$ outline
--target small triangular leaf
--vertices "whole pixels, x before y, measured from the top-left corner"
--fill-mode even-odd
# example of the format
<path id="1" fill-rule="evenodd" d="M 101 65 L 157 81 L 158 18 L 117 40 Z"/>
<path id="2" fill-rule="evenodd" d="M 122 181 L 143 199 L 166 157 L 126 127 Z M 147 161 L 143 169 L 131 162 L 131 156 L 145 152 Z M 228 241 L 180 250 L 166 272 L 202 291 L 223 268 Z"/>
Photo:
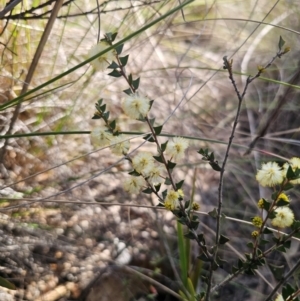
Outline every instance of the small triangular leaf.
<path id="1" fill-rule="evenodd" d="M 122 45 L 117 46 L 115 49 L 118 55 L 120 55 L 123 49 L 124 44 L 120 44 Z"/>
<path id="2" fill-rule="evenodd" d="M 132 84 L 133 88 L 137 90 L 139 88 L 140 78 L 136 78 L 138 79 L 132 81 Z"/>
<path id="3" fill-rule="evenodd" d="M 226 244 L 229 240 L 230 239 L 223 235 L 220 235 L 219 242 L 219 244 Z"/>
<path id="4" fill-rule="evenodd" d="M 282 47 L 284 46 L 285 42 L 281 36 L 280 35 L 278 46 L 278 47 L 281 52 Z"/>
<path id="5" fill-rule="evenodd" d="M 121 57 L 119 58 L 121 63 L 123 67 L 125 67 L 128 61 L 129 55 L 125 55 L 127 56 Z"/>
<path id="6" fill-rule="evenodd" d="M 108 74 L 109 75 L 113 77 L 116 77 L 117 78 L 122 76 L 120 72 L 115 69 L 113 71 Z"/>

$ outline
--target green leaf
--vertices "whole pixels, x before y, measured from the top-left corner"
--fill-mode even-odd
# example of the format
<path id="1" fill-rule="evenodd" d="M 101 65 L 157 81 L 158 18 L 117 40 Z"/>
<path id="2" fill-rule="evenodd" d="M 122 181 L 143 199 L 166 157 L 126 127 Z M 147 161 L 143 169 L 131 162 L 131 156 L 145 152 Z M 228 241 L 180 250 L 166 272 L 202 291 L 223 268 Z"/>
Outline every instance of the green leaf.
<path id="1" fill-rule="evenodd" d="M 276 206 L 279 207 L 286 206 L 290 203 L 285 201 L 286 200 L 280 199 L 276 202 Z"/>
<path id="2" fill-rule="evenodd" d="M 134 170 L 128 173 L 128 174 L 132 176 L 140 176 L 140 172 L 139 174 L 138 172 Z"/>
<path id="3" fill-rule="evenodd" d="M 116 120 L 113 120 L 110 124 L 109 122 L 109 127 L 113 130 L 115 130 L 116 126 Z"/>
<path id="4" fill-rule="evenodd" d="M 220 235 L 219 242 L 219 244 L 226 244 L 229 240 L 230 239 L 223 235 Z"/>
<path id="5" fill-rule="evenodd" d="M 264 234 L 271 234 L 274 232 L 272 231 L 266 227 L 265 227 L 262 232 Z"/>
<path id="6" fill-rule="evenodd" d="M 284 185 L 283 190 L 286 191 L 291 189 L 295 186 L 294 185 L 288 182 L 288 183 Z"/>
<path id="7" fill-rule="evenodd" d="M 132 74 L 129 74 L 128 79 L 129 84 L 131 85 L 133 80 Z"/>
<path id="8" fill-rule="evenodd" d="M 167 140 L 166 142 L 161 144 L 161 152 L 163 153 L 166 149 L 168 142 Z"/>
<path id="9" fill-rule="evenodd" d="M 242 268 L 244 265 L 243 261 L 240 259 L 238 259 L 238 268 Z"/>
<path id="10" fill-rule="evenodd" d="M 281 245 L 282 246 L 277 247 L 276 250 L 283 253 L 286 253 L 286 251 L 285 247 Z"/>
<path id="11" fill-rule="evenodd" d="M 154 100 L 150 100 L 149 104 L 150 106 L 150 110 L 153 104 Z"/>
<path id="12" fill-rule="evenodd" d="M 120 44 L 122 45 L 117 46 L 115 49 L 118 55 L 120 55 L 123 49 L 124 44 Z"/>
<path id="13" fill-rule="evenodd" d="M 289 165 L 286 176 L 288 180 L 294 179 L 295 177 L 295 173 L 292 168 L 291 165 Z"/>
<path id="14" fill-rule="evenodd" d="M 100 112 L 103 112 L 101 113 L 105 112 L 106 108 L 106 104 L 104 104 L 100 106 L 99 107 Z"/>
<path id="15" fill-rule="evenodd" d="M 253 242 L 248 242 L 247 245 L 249 248 L 253 249 L 254 245 Z"/>
<path id="16" fill-rule="evenodd" d="M 154 185 L 155 191 L 158 192 L 159 192 L 160 188 L 161 188 L 161 184 L 156 184 L 158 185 Z"/>
<path id="17" fill-rule="evenodd" d="M 285 241 L 283 245 L 286 249 L 290 249 L 291 243 L 291 242 L 292 241 L 289 240 Z"/>
<path id="18" fill-rule="evenodd" d="M 16 289 L 15 285 L 4 278 L 2 277 L 0 277 L 0 286 L 3 287 L 4 287 L 11 290 L 16 290 Z"/>
<path id="19" fill-rule="evenodd" d="M 261 239 L 259 243 L 260 246 L 263 246 L 270 242 L 269 240 Z"/>
<path id="20" fill-rule="evenodd" d="M 176 190 L 181 189 L 182 186 L 184 182 L 184 180 L 181 180 L 181 181 L 175 184 Z"/>
<path id="21" fill-rule="evenodd" d="M 244 273 L 247 275 L 251 275 L 252 276 L 256 274 L 254 269 L 252 268 L 248 268 L 247 271 L 246 269 Z"/>
<path id="22" fill-rule="evenodd" d="M 133 93 L 131 89 L 129 88 L 125 90 L 122 91 L 128 95 L 132 95 Z"/>
<path id="23" fill-rule="evenodd" d="M 116 33 L 112 33 L 111 36 L 111 41 L 113 42 L 115 39 L 118 33 L 119 32 L 114 32 Z"/>
<path id="24" fill-rule="evenodd" d="M 136 78 L 138 79 L 132 81 L 132 84 L 133 88 L 137 90 L 139 88 L 140 78 Z"/>
<path id="25" fill-rule="evenodd" d="M 153 139 L 152 134 L 147 134 L 147 135 L 143 137 L 143 139 L 149 142 L 155 142 L 154 137 Z"/>
<path id="26" fill-rule="evenodd" d="M 290 296 L 296 292 L 297 290 L 297 289 L 291 286 L 291 285 L 287 283 L 282 289 L 282 298 L 283 296 L 284 300 L 287 300 L 289 296 Z"/>
<path id="27" fill-rule="evenodd" d="M 166 191 L 165 189 L 162 193 L 162 198 L 165 199 L 168 192 L 167 188 Z"/>
<path id="28" fill-rule="evenodd" d="M 217 218 L 218 214 L 216 209 L 215 207 L 212 211 L 208 212 L 208 215 L 212 217 L 213 218 Z"/>
<path id="29" fill-rule="evenodd" d="M 188 233 L 184 234 L 184 237 L 190 239 L 194 240 L 196 238 L 193 232 L 189 231 Z"/>
<path id="30" fill-rule="evenodd" d="M 199 221 L 194 221 L 190 222 L 190 225 L 192 229 L 197 230 L 197 229 L 199 225 Z"/>
<path id="31" fill-rule="evenodd" d="M 98 115 L 96 114 L 91 118 L 94 119 L 100 119 L 102 118 Z"/>
<path id="32" fill-rule="evenodd" d="M 155 132 L 156 135 L 159 135 L 161 132 L 163 128 L 162 124 L 161 126 L 158 126 L 153 128 Z"/>
<path id="33" fill-rule="evenodd" d="M 167 168 L 170 170 L 174 169 L 176 165 L 177 164 L 168 160 L 167 164 Z"/>
<path id="34" fill-rule="evenodd" d="M 146 194 L 150 194 L 154 191 L 149 187 L 145 189 L 142 191 L 142 192 Z"/>
<path id="35" fill-rule="evenodd" d="M 151 118 L 150 117 L 149 122 L 153 128 L 155 122 L 155 118 Z"/>
<path id="36" fill-rule="evenodd" d="M 283 276 L 285 268 L 285 266 L 283 265 L 279 266 L 272 264 L 268 263 L 268 266 L 274 277 L 277 281 L 281 280 Z"/>
<path id="37" fill-rule="evenodd" d="M 108 111 L 104 113 L 103 114 L 102 116 L 105 121 L 108 121 L 110 114 L 110 112 Z"/>
<path id="38" fill-rule="evenodd" d="M 122 65 L 124 68 L 126 66 L 128 61 L 129 55 L 125 55 L 127 56 L 121 57 L 119 58 Z"/>
<path id="39" fill-rule="evenodd" d="M 101 99 L 103 98 L 99 99 L 95 105 L 96 105 L 96 109 L 98 104 L 99 107 L 100 106 L 102 105 L 103 99 Z"/>
<path id="40" fill-rule="evenodd" d="M 171 178 L 166 177 L 164 184 L 167 185 L 171 185 L 172 183 L 170 179 Z"/>
<path id="41" fill-rule="evenodd" d="M 292 230 L 300 231 L 300 221 L 298 220 L 294 220 L 293 224 L 291 226 Z"/>
<path id="42" fill-rule="evenodd" d="M 117 63 L 113 61 L 107 68 L 110 69 L 116 69 L 120 67 Z"/>
<path id="43" fill-rule="evenodd" d="M 285 42 L 281 36 L 280 35 L 278 46 L 278 47 L 281 52 L 282 47 L 284 46 Z"/>
<path id="44" fill-rule="evenodd" d="M 117 78 L 122 76 L 120 72 L 115 69 L 113 71 L 108 74 L 109 75 L 113 77 Z"/>
<path id="45" fill-rule="evenodd" d="M 209 162 L 209 163 L 213 170 L 218 171 L 220 172 L 222 169 L 219 165 L 217 161 L 213 161 L 215 162 Z"/>
<path id="46" fill-rule="evenodd" d="M 159 162 L 162 163 L 164 162 L 162 158 L 162 156 L 153 156 L 154 159 Z"/>

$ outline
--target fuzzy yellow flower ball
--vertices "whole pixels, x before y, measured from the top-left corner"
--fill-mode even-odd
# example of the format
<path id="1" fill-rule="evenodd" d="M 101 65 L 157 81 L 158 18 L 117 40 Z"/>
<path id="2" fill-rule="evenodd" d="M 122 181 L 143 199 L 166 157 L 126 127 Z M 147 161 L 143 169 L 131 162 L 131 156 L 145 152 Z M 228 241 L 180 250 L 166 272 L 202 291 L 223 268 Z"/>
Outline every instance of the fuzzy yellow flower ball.
<path id="1" fill-rule="evenodd" d="M 169 190 L 165 199 L 164 205 L 167 210 L 174 210 L 178 208 L 179 208 L 180 204 L 179 199 L 180 195 L 179 195 L 178 191 L 170 190 L 170 192 Z"/>
<path id="2" fill-rule="evenodd" d="M 267 186 L 272 187 L 274 186 L 282 183 L 284 179 L 284 177 L 282 173 L 282 168 L 275 162 L 269 162 L 267 163 L 262 165 L 261 169 L 257 172 L 256 176 L 256 180 L 258 181 L 260 185 L 265 187 Z"/>
<path id="3" fill-rule="evenodd" d="M 252 218 L 252 224 L 257 227 L 258 227 L 258 228 L 262 226 L 263 221 L 261 217 L 255 216 L 257 217 Z"/>
<path id="4" fill-rule="evenodd" d="M 276 213 L 276 216 L 271 222 L 274 227 L 283 228 L 284 228 L 288 227 L 292 225 L 294 221 L 294 214 L 292 210 L 288 207 L 279 207 L 273 211 Z"/>

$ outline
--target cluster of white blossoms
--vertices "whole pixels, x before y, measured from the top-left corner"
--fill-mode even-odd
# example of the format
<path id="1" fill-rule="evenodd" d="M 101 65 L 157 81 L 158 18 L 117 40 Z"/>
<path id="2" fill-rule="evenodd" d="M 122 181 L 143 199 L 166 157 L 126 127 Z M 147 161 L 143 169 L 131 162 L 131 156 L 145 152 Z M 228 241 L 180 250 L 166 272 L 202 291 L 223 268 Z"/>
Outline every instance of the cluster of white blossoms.
<path id="1" fill-rule="evenodd" d="M 176 137 L 172 139 L 174 140 L 168 142 L 166 150 L 166 154 L 169 156 L 170 156 L 171 160 L 176 160 L 181 159 L 184 155 L 185 151 L 187 148 L 189 144 L 189 142 L 187 139 L 180 137 Z"/>
<path id="2" fill-rule="evenodd" d="M 94 69 L 98 71 L 104 71 L 112 62 L 116 57 L 116 50 L 111 50 L 98 57 L 94 60 L 90 62 Z M 92 48 L 90 50 L 88 54 L 89 59 L 90 58 L 103 51 L 109 47 L 110 45 L 105 41 L 101 41 L 96 45 Z"/>
<path id="3" fill-rule="evenodd" d="M 294 214 L 292 210 L 287 206 L 282 206 L 284 207 L 279 207 L 274 210 L 275 214 L 276 212 L 276 217 L 271 220 L 271 224 L 275 227 L 282 228 L 290 227 L 293 224 L 294 220 Z"/>
<path id="4" fill-rule="evenodd" d="M 125 190 L 132 194 L 136 194 L 140 192 L 143 188 L 146 188 L 146 183 L 143 177 L 141 176 L 137 176 L 139 177 L 132 177 L 125 179 L 124 183 L 123 184 Z"/>
<path id="5" fill-rule="evenodd" d="M 295 172 L 296 168 L 300 169 L 300 158 L 296 157 L 293 157 L 286 163 L 281 167 L 275 162 L 270 162 L 263 164 L 262 165 L 261 169 L 257 172 L 256 176 L 256 180 L 258 181 L 261 186 L 268 187 L 274 187 L 274 186 L 282 184 L 283 182 L 286 178 L 287 171 L 290 165 Z M 293 180 L 290 181 L 291 184 L 300 184 L 300 177 L 299 179 Z"/>
<path id="6" fill-rule="evenodd" d="M 263 164 L 261 168 L 256 175 L 256 179 L 261 186 L 268 187 L 273 187 L 287 183 L 287 171 L 290 166 L 295 171 L 300 168 L 300 158 L 296 157 L 293 157 L 286 163 L 281 168 L 277 162 L 270 162 Z M 280 193 L 277 198 L 276 203 L 281 201 L 281 205 L 277 206 L 275 203 L 274 212 L 277 215 L 271 220 L 271 224 L 275 227 L 282 228 L 290 227 L 293 223 L 295 218 L 293 211 L 289 208 L 290 201 L 288 197 L 285 193 Z M 289 180 L 288 182 L 292 184 L 300 184 L 300 179 L 293 180 Z M 263 200 L 258 201 L 258 208 L 263 208 Z"/>
<path id="7" fill-rule="evenodd" d="M 142 117 L 146 117 L 150 109 L 150 99 L 137 93 L 133 93 L 135 94 L 128 95 L 125 99 L 122 105 L 122 107 L 124 111 L 130 118 L 134 119 L 138 119 Z"/>
<path id="8" fill-rule="evenodd" d="M 93 144 L 99 147 L 101 147 L 110 146 L 112 153 L 116 154 L 117 155 L 126 155 L 128 152 L 130 148 L 130 141 L 123 135 L 114 136 L 106 127 L 102 126 L 101 126 L 92 130 L 91 135 L 91 140 Z"/>

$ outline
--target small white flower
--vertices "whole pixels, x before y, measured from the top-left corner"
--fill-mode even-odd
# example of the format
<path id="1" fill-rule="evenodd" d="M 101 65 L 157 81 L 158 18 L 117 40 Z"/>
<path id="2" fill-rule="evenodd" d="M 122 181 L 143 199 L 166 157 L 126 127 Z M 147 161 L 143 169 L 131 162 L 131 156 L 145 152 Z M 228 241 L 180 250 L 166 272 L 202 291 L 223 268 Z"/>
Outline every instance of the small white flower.
<path id="1" fill-rule="evenodd" d="M 127 96 L 122 105 L 124 111 L 130 118 L 135 119 L 139 119 L 141 116 L 145 118 L 150 109 L 150 100 L 146 97 L 142 96 L 137 93 L 135 93 Z"/>
<path id="2" fill-rule="evenodd" d="M 90 62 L 94 69 L 98 71 L 102 71 L 106 69 L 112 62 L 115 58 L 116 56 L 116 52 L 115 50 L 111 50 L 100 56 L 98 57 L 94 60 Z M 103 41 L 100 42 L 92 48 L 90 50 L 88 54 L 89 59 L 90 58 L 103 51 L 110 46 L 107 42 Z"/>
<path id="3" fill-rule="evenodd" d="M 94 129 L 93 129 L 91 133 L 91 138 L 92 144 L 93 144 L 100 147 L 106 146 L 110 144 L 111 139 L 113 139 L 113 135 L 109 132 L 108 133 L 107 128 L 103 127 L 98 127 Z"/>
<path id="4" fill-rule="evenodd" d="M 184 155 L 184 153 L 189 144 L 189 142 L 187 139 L 180 137 L 176 137 L 172 139 L 174 140 L 168 142 L 166 150 L 166 154 L 170 156 L 172 158 L 170 159 L 176 160 L 182 158 Z"/>
<path id="5" fill-rule="evenodd" d="M 289 160 L 289 163 L 285 163 L 283 167 L 283 173 L 285 177 L 289 166 L 291 165 L 292 168 L 295 172 L 296 168 L 300 169 L 300 158 L 296 157 L 294 157 Z M 299 178 L 295 180 L 292 180 L 289 182 L 295 185 L 296 184 L 300 184 L 300 178 Z"/>
<path id="6" fill-rule="evenodd" d="M 288 227 L 292 225 L 294 221 L 294 214 L 292 210 L 288 207 L 284 206 L 285 207 L 278 207 L 274 212 L 276 213 L 276 217 L 275 218 L 271 220 L 272 225 L 279 228 L 284 228 Z"/>
<path id="7" fill-rule="evenodd" d="M 134 169 L 139 173 L 145 176 L 147 176 L 151 169 L 153 169 L 154 165 L 154 159 L 151 153 L 147 152 L 139 152 L 132 160 L 132 164 Z"/>
<path id="8" fill-rule="evenodd" d="M 148 180 L 151 184 L 156 185 L 163 182 L 164 181 L 164 177 L 163 179 L 162 175 L 165 169 L 164 168 L 162 165 L 156 165 L 158 164 L 154 165 L 152 169 L 148 171 Z"/>
<path id="9" fill-rule="evenodd" d="M 115 144 L 111 146 L 112 153 L 116 154 L 117 155 L 126 155 L 128 152 L 130 148 L 130 141 L 127 139 L 126 139 L 125 135 L 120 135 L 116 136 L 113 136 L 113 137 L 110 141 L 111 144 Z"/>
<path id="10" fill-rule="evenodd" d="M 139 193 L 146 185 L 145 180 L 140 176 L 138 177 L 131 177 L 125 180 L 124 183 L 124 189 L 130 193 L 135 194 Z"/>
<path id="11" fill-rule="evenodd" d="M 265 187 L 267 186 L 272 187 L 274 186 L 282 183 L 284 179 L 284 177 L 282 173 L 282 168 L 275 162 L 269 162 L 265 164 L 262 164 L 262 167 L 260 171 L 259 169 L 256 175 L 256 179 L 259 183 L 260 185 Z"/>

